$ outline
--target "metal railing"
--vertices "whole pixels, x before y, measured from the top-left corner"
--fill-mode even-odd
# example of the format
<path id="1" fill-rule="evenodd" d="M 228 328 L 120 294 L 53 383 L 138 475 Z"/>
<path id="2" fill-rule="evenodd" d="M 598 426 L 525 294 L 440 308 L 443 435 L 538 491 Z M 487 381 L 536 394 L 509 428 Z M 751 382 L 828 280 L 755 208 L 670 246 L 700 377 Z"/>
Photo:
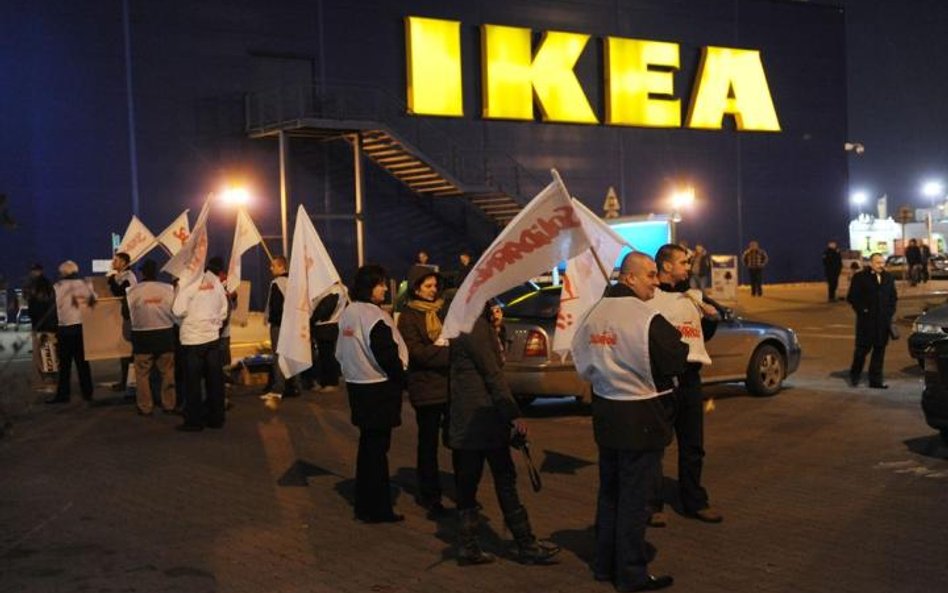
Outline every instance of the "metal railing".
<path id="1" fill-rule="evenodd" d="M 465 193 L 503 192 L 522 204 L 546 185 L 544 181 L 503 151 L 464 148 L 453 139 L 449 129 L 457 120 L 438 120 L 409 115 L 405 103 L 384 89 L 364 84 L 324 84 L 287 86 L 245 95 L 246 132 L 253 133 L 272 131 L 297 120 L 316 119 L 350 123 L 368 130 L 373 123 L 388 131 L 436 168 L 442 170 L 458 182 Z"/>

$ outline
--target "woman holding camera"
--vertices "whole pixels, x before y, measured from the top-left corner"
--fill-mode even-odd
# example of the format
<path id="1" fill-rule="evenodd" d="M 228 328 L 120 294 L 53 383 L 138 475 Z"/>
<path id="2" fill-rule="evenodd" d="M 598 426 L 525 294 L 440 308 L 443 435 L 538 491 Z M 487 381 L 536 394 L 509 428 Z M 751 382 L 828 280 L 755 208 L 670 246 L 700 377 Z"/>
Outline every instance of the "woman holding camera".
<path id="1" fill-rule="evenodd" d="M 502 372 L 503 359 L 497 335 L 488 322 L 490 311 L 489 305 L 469 333 L 462 334 L 450 342 L 450 387 L 448 444 L 451 449 L 457 489 L 457 504 L 460 520 L 458 540 L 458 564 L 463 565 L 491 563 L 495 558 L 481 549 L 477 539 L 479 520 L 476 495 L 485 460 L 488 465 L 494 480 L 497 497 L 507 526 L 514 536 L 517 547 L 517 561 L 524 564 L 549 564 L 559 548 L 553 544 L 538 542 L 532 531 L 527 512 L 520 501 L 516 487 L 516 469 L 510 451 L 511 437 L 516 434 L 526 437 L 527 429 Z"/>

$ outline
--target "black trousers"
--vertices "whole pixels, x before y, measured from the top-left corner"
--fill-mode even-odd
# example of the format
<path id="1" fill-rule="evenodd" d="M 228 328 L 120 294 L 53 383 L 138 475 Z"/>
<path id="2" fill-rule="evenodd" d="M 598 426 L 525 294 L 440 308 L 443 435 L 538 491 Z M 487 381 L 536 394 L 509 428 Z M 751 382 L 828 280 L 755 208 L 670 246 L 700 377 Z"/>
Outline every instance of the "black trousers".
<path id="1" fill-rule="evenodd" d="M 457 491 L 457 509 L 461 511 L 475 508 L 477 504 L 476 498 L 477 490 L 482 475 L 485 459 L 490 469 L 495 485 L 495 493 L 505 518 L 522 507 L 516 487 L 516 471 L 509 446 L 500 448 L 483 450 L 453 450 L 452 455 Z"/>
<path id="2" fill-rule="evenodd" d="M 391 441 L 391 428 L 360 428 L 356 467 L 355 502 L 355 513 L 358 518 L 367 519 L 381 519 L 393 515 L 389 478 L 388 453 Z"/>
<path id="3" fill-rule="evenodd" d="M 67 326 L 60 326 L 57 331 L 57 353 L 59 360 L 59 368 L 57 392 L 57 399 L 70 399 L 71 368 L 74 361 L 76 365 L 82 397 L 89 401 L 92 397 L 94 389 L 89 362 L 85 359 L 84 352 L 82 328 L 81 324 Z"/>
<path id="4" fill-rule="evenodd" d="M 828 297 L 828 301 L 835 301 L 836 299 L 839 280 L 839 273 L 827 276 Z"/>
<path id="5" fill-rule="evenodd" d="M 709 507 L 707 490 L 701 485 L 701 478 L 705 451 L 703 445 L 703 426 L 704 414 L 699 367 L 689 364 L 689 370 L 680 376 L 679 385 L 675 392 L 676 400 L 675 431 L 678 453 L 678 487 L 684 513 L 692 513 Z M 662 495 L 663 476 L 661 463 L 659 462 L 649 504 L 650 511 L 661 511 L 663 506 Z"/>
<path id="6" fill-rule="evenodd" d="M 596 517 L 596 554 L 594 570 L 597 575 L 613 575 L 617 587 L 630 588 L 645 583 L 648 575 L 645 534 L 649 512 L 647 500 L 660 464 L 661 451 L 643 451 L 621 450 L 599 447 L 599 488 Z"/>
<path id="7" fill-rule="evenodd" d="M 338 386 L 341 372 L 340 366 L 335 356 L 336 339 L 328 340 L 316 339 L 318 375 L 316 379 L 320 386 Z"/>
<path id="8" fill-rule="evenodd" d="M 185 400 L 184 423 L 192 426 L 223 426 L 225 418 L 225 400 L 220 341 L 216 339 L 211 342 L 198 345 L 182 345 L 185 362 Z M 202 394 L 202 381 L 204 389 Z"/>
<path id="9" fill-rule="evenodd" d="M 415 408 L 415 414 L 418 431 L 418 439 L 416 460 L 419 500 L 423 502 L 435 502 L 441 500 L 442 492 L 438 462 L 438 455 L 440 443 L 440 432 L 447 408 L 447 404 L 438 404 L 419 406 Z"/>
<path id="10" fill-rule="evenodd" d="M 749 276 L 750 276 L 751 292 L 752 296 L 762 296 L 762 276 L 763 268 L 748 268 Z"/>
<path id="11" fill-rule="evenodd" d="M 858 378 L 862 373 L 867 355 L 871 352 L 870 362 L 868 372 L 870 384 L 883 384 L 883 369 L 886 344 L 881 345 L 861 344 L 857 342 L 850 371 L 852 377 Z"/>

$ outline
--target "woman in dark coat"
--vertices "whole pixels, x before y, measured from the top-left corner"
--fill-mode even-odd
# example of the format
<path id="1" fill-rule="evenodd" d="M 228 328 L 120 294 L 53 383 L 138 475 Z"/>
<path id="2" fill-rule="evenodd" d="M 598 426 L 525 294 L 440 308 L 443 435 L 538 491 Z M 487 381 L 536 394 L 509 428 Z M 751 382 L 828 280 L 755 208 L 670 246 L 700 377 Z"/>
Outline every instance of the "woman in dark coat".
<path id="1" fill-rule="evenodd" d="M 360 431 L 356 470 L 355 519 L 368 523 L 398 522 L 405 518 L 393 511 L 389 487 L 389 470 L 387 454 L 390 447 L 392 429 L 401 424 L 401 402 L 408 356 L 407 349 L 390 315 L 379 307 L 385 301 L 388 279 L 383 267 L 367 264 L 357 271 L 352 293 L 353 301 L 345 309 L 339 319 L 340 334 L 336 347 L 336 355 L 346 382 L 352 422 Z"/>
<path id="2" fill-rule="evenodd" d="M 450 386 L 448 443 L 451 449 L 457 488 L 457 507 L 459 512 L 458 561 L 460 565 L 481 564 L 493 561 L 493 556 L 482 551 L 476 537 L 479 521 L 476 495 L 485 460 L 489 466 L 495 485 L 495 489 L 506 524 L 514 536 L 518 549 L 517 560 L 525 564 L 546 564 L 560 550 L 554 544 L 538 542 L 532 531 L 526 509 L 521 505 L 516 486 L 516 472 L 510 449 L 511 438 L 514 432 L 526 436 L 527 429 L 502 372 L 502 356 L 498 336 L 488 323 L 490 311 L 489 305 L 470 331 L 450 341 Z"/>
<path id="3" fill-rule="evenodd" d="M 415 411 L 418 433 L 417 457 L 418 503 L 430 511 L 441 514 L 445 509 L 441 502 L 442 493 L 438 463 L 439 433 L 446 413 L 448 396 L 449 352 L 446 341 L 442 344 L 437 343 L 445 313 L 444 302 L 440 297 L 441 277 L 432 270 L 413 269 L 414 273 L 408 276 L 408 284 L 411 297 L 399 317 L 398 328 L 407 346 L 409 354 L 408 385 L 409 399 Z"/>

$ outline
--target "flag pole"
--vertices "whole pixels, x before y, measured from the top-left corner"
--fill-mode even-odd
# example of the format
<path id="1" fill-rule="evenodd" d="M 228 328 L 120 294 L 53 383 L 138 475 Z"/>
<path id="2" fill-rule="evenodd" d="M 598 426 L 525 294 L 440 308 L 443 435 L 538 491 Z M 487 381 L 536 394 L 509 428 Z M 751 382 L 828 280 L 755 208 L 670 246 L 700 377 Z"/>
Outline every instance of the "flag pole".
<path id="1" fill-rule="evenodd" d="M 274 259 L 274 257 L 271 252 L 266 243 L 265 239 L 261 236 L 261 239 L 260 244 L 263 248 L 270 262 L 272 263 Z"/>

